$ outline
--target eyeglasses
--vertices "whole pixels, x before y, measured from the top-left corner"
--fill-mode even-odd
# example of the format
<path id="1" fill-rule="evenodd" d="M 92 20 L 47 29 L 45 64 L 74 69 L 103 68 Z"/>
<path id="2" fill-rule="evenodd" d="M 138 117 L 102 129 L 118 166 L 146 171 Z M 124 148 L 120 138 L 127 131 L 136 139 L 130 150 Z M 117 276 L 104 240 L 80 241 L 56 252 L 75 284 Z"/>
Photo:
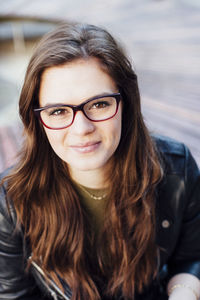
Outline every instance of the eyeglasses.
<path id="1" fill-rule="evenodd" d="M 78 111 L 82 111 L 86 118 L 93 122 L 97 122 L 109 120 L 115 116 L 118 110 L 119 104 L 121 97 L 120 93 L 112 93 L 114 94 L 109 94 L 101 96 L 94 97 L 84 102 L 79 105 L 68 105 L 63 104 L 49 105 L 39 108 L 34 109 L 34 112 L 40 120 L 44 126 L 50 129 L 57 130 L 66 128 L 72 125 L 75 118 L 75 116 Z"/>

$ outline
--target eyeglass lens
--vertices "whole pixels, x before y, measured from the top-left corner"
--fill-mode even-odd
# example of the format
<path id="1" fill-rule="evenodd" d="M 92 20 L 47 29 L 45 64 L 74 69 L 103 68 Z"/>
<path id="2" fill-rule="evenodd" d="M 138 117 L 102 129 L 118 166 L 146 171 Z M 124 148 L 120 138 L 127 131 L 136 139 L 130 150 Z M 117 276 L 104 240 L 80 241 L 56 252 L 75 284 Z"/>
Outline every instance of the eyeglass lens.
<path id="1" fill-rule="evenodd" d="M 84 106 L 83 109 L 85 115 L 89 120 L 94 121 L 100 121 L 108 119 L 115 115 L 117 108 L 117 102 L 115 98 L 115 97 L 110 96 L 108 97 L 104 97 L 97 99 L 92 100 L 87 102 Z M 44 124 L 52 128 L 60 128 L 70 126 L 73 121 L 74 116 L 74 112 L 72 107 L 66 106 L 59 106 L 61 107 L 56 106 L 56 107 L 47 108 L 47 109 L 41 111 L 40 116 Z"/>

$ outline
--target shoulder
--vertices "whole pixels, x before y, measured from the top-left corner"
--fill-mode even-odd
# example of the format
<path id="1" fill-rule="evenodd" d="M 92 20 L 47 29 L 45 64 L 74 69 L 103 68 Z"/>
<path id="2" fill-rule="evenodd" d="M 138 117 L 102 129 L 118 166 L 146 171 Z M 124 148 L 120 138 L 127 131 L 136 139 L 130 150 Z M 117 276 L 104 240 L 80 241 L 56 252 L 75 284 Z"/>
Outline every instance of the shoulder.
<path id="1" fill-rule="evenodd" d="M 190 151 L 186 145 L 171 138 L 159 135 L 155 135 L 151 137 L 155 143 L 157 151 L 161 159 L 162 165 L 163 163 L 164 172 L 167 174 L 175 174 L 184 176 L 185 179 L 187 179 L 186 177 L 188 173 L 192 173 L 196 176 L 199 176 L 199 169 Z"/>
<path id="2" fill-rule="evenodd" d="M 0 174 L 0 223 L 1 229 L 5 229 L 9 231 L 13 231 L 15 229 L 16 223 L 16 216 L 14 207 L 11 199 L 8 198 L 7 193 L 7 181 L 2 180 L 10 173 L 11 169 L 12 168 L 10 168 L 1 173 Z"/>
<path id="3" fill-rule="evenodd" d="M 158 135 L 153 135 L 152 138 L 155 142 L 158 149 L 162 152 L 166 154 L 182 156 L 184 156 L 185 149 L 184 151 L 184 149 L 185 147 L 183 143 L 179 142 L 176 140 L 166 136 Z"/>
<path id="4" fill-rule="evenodd" d="M 170 204 L 172 210 L 179 207 L 179 211 L 183 211 L 185 206 L 189 205 L 195 209 L 200 206 L 200 171 L 189 149 L 184 144 L 170 138 L 161 136 L 154 136 L 153 139 L 155 142 L 158 154 L 160 157 L 161 163 L 163 170 L 163 178 L 160 183 L 158 187 L 160 197 L 159 198 L 163 206 L 164 200 L 167 206 Z"/>

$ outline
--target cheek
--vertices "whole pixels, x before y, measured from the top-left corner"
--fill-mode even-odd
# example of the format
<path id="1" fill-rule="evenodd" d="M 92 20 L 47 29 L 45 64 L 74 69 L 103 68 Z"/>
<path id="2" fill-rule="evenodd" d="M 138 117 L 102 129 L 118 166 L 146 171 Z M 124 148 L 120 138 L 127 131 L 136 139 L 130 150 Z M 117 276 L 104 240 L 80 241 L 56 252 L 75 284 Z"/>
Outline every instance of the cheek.
<path id="1" fill-rule="evenodd" d="M 107 123 L 103 130 L 105 135 L 106 135 L 108 143 L 109 143 L 109 147 L 116 148 L 117 148 L 118 145 L 120 141 L 121 137 L 121 115 L 120 115 L 115 119 L 111 119 L 108 124 Z"/>
<path id="2" fill-rule="evenodd" d="M 119 111 L 116 117 L 118 118 L 114 119 L 115 123 L 114 121 L 114 126 L 113 131 L 115 134 L 116 138 L 120 140 L 121 136 L 122 122 L 122 115 L 121 108 L 120 106 Z"/>
<path id="3" fill-rule="evenodd" d="M 115 131 L 115 141 L 117 145 L 115 146 L 118 146 L 120 142 L 121 136 L 121 122 L 118 122 L 118 124 L 116 124 Z"/>
<path id="4" fill-rule="evenodd" d="M 46 136 L 50 144 L 56 153 L 57 148 L 58 150 L 59 148 L 63 143 L 64 135 L 64 133 L 60 130 L 58 131 L 54 130 L 50 130 L 45 128 L 44 131 L 45 129 Z"/>

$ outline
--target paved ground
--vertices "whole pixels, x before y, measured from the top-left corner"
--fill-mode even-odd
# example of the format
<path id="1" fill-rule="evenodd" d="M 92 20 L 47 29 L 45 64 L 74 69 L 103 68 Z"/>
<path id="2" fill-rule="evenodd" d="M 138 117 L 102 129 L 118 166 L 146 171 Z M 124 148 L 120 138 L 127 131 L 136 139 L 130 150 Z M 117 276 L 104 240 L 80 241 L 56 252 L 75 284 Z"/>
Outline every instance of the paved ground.
<path id="1" fill-rule="evenodd" d="M 57 18 L 66 19 L 74 19 L 102 25 L 108 29 L 123 42 L 138 74 L 142 98 L 142 107 L 145 120 L 151 131 L 171 136 L 186 143 L 190 148 L 200 166 L 200 163 L 200 54 L 200 0 L 103 0 L 99 1 L 81 0 L 68 1 L 62 0 L 43 1 L 11 0 L 9 1 L 0 1 L 1 12 L 0 17 L 10 14 L 15 14 L 27 16 L 34 16 L 53 19 Z M 25 68 L 29 57 L 32 51 L 32 43 L 25 50 L 22 43 L 16 46 L 15 56 L 13 56 L 12 46 L 10 50 L 1 44 L 0 71 L 0 170 L 13 163 L 15 154 L 21 143 L 19 120 L 17 116 L 17 102 Z"/>

